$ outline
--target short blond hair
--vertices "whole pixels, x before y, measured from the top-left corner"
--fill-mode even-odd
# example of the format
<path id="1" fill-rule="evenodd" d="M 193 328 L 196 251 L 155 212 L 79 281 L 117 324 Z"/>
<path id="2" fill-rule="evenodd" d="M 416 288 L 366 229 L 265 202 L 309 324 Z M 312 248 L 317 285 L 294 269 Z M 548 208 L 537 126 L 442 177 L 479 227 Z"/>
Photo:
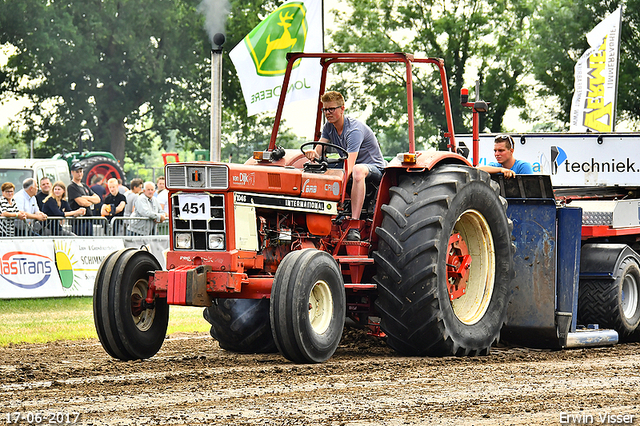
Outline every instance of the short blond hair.
<path id="1" fill-rule="evenodd" d="M 335 102 L 340 106 L 344 106 L 344 99 L 342 95 L 338 92 L 334 91 L 328 91 L 323 94 L 321 98 L 321 102 L 324 103 L 331 102 Z"/>

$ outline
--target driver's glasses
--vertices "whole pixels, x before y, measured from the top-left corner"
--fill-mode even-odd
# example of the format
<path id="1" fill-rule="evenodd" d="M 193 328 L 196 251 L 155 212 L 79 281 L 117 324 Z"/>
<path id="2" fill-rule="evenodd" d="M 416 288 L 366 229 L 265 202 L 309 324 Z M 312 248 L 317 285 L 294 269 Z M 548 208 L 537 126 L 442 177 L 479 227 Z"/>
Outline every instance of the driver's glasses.
<path id="1" fill-rule="evenodd" d="M 337 107 L 326 108 L 322 108 L 323 113 L 328 113 L 333 114 L 337 109 L 341 108 L 341 106 L 337 106 Z"/>

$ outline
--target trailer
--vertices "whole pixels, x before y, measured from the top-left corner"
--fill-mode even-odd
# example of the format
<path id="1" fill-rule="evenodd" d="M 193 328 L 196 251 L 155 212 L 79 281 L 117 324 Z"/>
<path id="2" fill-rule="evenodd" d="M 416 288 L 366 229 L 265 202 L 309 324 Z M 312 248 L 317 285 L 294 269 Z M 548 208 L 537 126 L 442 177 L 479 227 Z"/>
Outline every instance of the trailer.
<path id="1" fill-rule="evenodd" d="M 503 337 L 511 341 L 545 347 L 573 347 L 616 343 L 622 330 L 615 324 L 598 329 L 584 302 L 583 286 L 600 293 L 603 283 L 618 282 L 621 273 L 606 275 L 616 268 L 630 271 L 636 261 L 631 246 L 587 246 L 582 242 L 581 208 L 558 202 L 549 176 L 533 175 L 506 180 L 477 169 L 456 143 L 444 62 L 437 58 L 419 58 L 402 53 L 290 53 L 282 87 L 288 87 L 292 66 L 299 60 L 316 60 L 322 65 L 321 94 L 331 65 L 370 62 L 400 67 L 406 78 L 408 150 L 397 154 L 386 168 L 379 185 L 368 186 L 361 221 L 351 219 L 345 152 L 328 153 L 333 145 L 319 143 L 323 107 L 318 99 L 315 140 L 303 145 L 300 151 L 279 149 L 276 137 L 287 91 L 282 91 L 269 146 L 242 165 L 210 162 L 169 163 L 165 169 L 170 208 L 170 247 L 166 257 L 167 270 L 146 250 L 124 249 L 107 256 L 97 274 L 94 292 L 94 318 L 100 342 L 109 355 L 122 360 L 149 358 L 158 352 L 164 340 L 170 305 L 200 306 L 211 325 L 211 333 L 223 349 L 241 353 L 277 352 L 296 363 L 319 363 L 331 358 L 340 341 L 346 318 L 382 338 L 400 354 L 410 356 L 484 355 Z M 413 103 L 413 66 L 433 66 L 442 85 L 442 99 L 447 125 L 447 151 L 416 151 Z M 464 92 L 460 102 L 472 110 L 475 142 L 479 141 L 478 116 L 488 105 L 479 99 L 471 103 Z M 324 147 L 320 158 L 309 163 L 303 149 L 319 144 Z M 359 228 L 363 241 L 346 241 L 347 230 Z M 583 285 L 581 261 L 592 267 L 589 284 Z M 617 287 L 636 290 L 636 311 L 638 282 L 625 279 Z M 602 251 L 607 258 L 599 268 L 588 258 Z"/>

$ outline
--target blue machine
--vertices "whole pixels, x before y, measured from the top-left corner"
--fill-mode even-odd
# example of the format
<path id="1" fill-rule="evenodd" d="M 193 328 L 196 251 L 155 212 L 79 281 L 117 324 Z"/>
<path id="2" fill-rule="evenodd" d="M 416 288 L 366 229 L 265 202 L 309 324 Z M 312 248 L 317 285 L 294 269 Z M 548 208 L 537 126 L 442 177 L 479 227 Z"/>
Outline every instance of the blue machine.
<path id="1" fill-rule="evenodd" d="M 501 175 L 493 178 L 501 185 L 501 192 L 508 202 L 507 215 L 513 223 L 513 235 L 516 251 L 514 262 L 516 274 L 513 284 L 512 296 L 501 338 L 508 342 L 532 347 L 563 348 L 610 345 L 618 343 L 618 334 L 615 330 L 591 329 L 577 325 L 581 246 L 582 208 L 556 206 L 550 177 L 542 175 L 519 175 L 514 179 L 504 179 Z M 606 265 L 598 270 L 613 270 L 613 265 Z"/>

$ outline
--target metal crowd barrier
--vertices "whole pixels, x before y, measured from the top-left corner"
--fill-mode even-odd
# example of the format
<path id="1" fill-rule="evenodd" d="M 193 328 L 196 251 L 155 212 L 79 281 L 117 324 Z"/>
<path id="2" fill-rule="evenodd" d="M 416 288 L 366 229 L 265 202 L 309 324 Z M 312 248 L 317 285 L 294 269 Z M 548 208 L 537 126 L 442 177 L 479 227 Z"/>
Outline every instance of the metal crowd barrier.
<path id="1" fill-rule="evenodd" d="M 105 217 L 50 217 L 46 220 L 41 222 L 36 220 L 22 220 L 0 216 L 0 238 L 15 237 L 60 236 L 115 236 L 140 235 L 130 231 L 129 226 L 132 221 L 149 221 L 153 223 L 151 233 L 146 235 L 168 235 L 168 221 L 157 224 L 151 219 L 124 217 L 114 217 L 110 224 Z"/>

